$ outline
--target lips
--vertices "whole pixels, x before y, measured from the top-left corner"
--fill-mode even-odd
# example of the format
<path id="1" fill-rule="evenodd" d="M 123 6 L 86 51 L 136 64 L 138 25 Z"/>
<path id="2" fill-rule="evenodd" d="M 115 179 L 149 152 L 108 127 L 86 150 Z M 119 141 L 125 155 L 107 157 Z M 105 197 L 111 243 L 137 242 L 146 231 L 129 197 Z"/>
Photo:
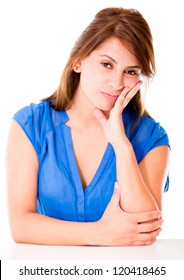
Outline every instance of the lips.
<path id="1" fill-rule="evenodd" d="M 105 98 L 109 99 L 110 100 L 116 100 L 117 99 L 119 95 L 110 94 L 105 92 L 101 92 Z"/>

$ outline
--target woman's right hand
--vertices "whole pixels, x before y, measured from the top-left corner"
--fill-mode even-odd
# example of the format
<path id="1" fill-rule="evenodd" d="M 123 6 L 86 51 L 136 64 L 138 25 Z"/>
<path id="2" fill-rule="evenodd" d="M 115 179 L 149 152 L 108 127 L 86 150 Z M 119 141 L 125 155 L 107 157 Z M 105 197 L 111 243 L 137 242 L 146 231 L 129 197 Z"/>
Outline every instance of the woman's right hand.
<path id="1" fill-rule="evenodd" d="M 98 226 L 98 244 L 102 246 L 136 246 L 149 245 L 155 242 L 156 238 L 159 234 L 161 230 L 161 226 L 163 221 L 161 217 L 161 211 L 157 210 L 148 212 L 136 213 L 127 213 L 122 210 L 120 206 L 120 195 L 119 188 L 115 188 L 114 193 L 101 219 L 97 222 Z"/>

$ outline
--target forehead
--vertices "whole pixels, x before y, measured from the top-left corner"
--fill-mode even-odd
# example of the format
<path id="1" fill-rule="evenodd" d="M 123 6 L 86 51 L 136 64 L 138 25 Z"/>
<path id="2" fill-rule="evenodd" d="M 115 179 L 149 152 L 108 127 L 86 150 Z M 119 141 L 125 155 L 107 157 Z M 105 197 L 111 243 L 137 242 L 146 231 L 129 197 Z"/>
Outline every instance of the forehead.
<path id="1" fill-rule="evenodd" d="M 113 38 L 110 38 L 101 43 L 92 53 L 93 53 L 96 55 L 106 55 L 110 56 L 115 60 L 118 62 L 124 61 L 125 62 L 129 63 L 131 62 L 136 65 L 138 64 L 137 58 L 134 55 L 121 40 L 117 39 L 119 38 L 111 37 Z"/>

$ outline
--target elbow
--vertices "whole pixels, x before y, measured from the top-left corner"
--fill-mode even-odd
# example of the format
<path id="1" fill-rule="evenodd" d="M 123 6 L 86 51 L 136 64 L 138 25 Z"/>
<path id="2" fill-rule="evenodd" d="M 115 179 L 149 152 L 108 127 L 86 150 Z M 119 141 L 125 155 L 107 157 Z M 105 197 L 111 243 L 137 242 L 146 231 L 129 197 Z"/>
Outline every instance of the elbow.
<path id="1" fill-rule="evenodd" d="M 12 240 L 16 243 L 23 243 L 25 242 L 23 237 L 22 234 L 22 233 L 19 227 L 17 226 L 11 226 L 11 236 Z"/>
<path id="2" fill-rule="evenodd" d="M 19 217 L 18 219 L 13 218 L 15 219 L 12 222 L 10 219 L 10 229 L 11 237 L 15 243 L 28 243 L 26 242 L 28 230 L 26 228 L 26 224 L 24 220 L 25 219 L 23 219 Z"/>

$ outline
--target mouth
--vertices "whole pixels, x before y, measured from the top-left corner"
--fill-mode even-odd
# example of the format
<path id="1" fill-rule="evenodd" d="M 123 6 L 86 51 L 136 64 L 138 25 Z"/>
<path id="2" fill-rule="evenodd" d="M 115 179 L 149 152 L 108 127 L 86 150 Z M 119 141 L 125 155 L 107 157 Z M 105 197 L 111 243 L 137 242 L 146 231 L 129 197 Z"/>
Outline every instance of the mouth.
<path id="1" fill-rule="evenodd" d="M 106 98 L 110 100 L 111 100 L 115 101 L 118 97 L 119 95 L 110 94 L 105 92 L 102 92 L 101 90 L 102 95 Z"/>

